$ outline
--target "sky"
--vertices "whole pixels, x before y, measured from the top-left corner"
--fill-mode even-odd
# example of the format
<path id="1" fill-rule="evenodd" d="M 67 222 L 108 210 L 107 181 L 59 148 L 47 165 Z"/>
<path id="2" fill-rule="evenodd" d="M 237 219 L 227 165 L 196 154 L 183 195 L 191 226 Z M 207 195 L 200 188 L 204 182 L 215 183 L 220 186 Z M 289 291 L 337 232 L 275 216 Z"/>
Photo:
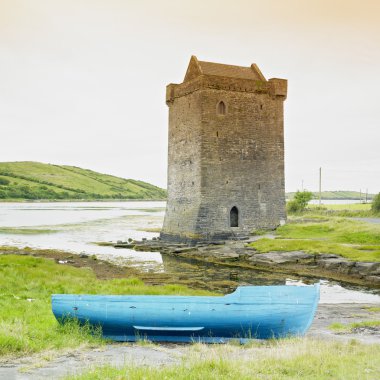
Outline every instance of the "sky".
<path id="1" fill-rule="evenodd" d="M 0 161 L 38 161 L 48 163 L 73 165 L 123 177 L 143 180 L 166 188 L 168 111 L 165 101 L 165 88 L 168 83 L 182 83 L 191 54 L 200 60 L 244 66 L 256 63 L 266 78 L 276 77 L 288 79 L 288 97 L 285 103 L 285 172 L 287 192 L 299 189 L 318 190 L 318 170 L 322 166 L 322 189 L 327 190 L 359 190 L 377 193 L 380 187 L 380 0 L 238 0 L 232 1 L 194 0 L 0 0 Z"/>

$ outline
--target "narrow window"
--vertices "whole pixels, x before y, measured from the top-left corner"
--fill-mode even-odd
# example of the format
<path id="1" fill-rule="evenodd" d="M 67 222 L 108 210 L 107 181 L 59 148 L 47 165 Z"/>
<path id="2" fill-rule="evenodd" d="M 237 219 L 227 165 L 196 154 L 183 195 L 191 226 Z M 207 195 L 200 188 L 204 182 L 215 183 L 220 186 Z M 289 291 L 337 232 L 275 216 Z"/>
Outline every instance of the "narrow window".
<path id="1" fill-rule="evenodd" d="M 230 212 L 230 227 L 238 227 L 238 218 L 239 220 L 238 210 L 236 206 L 233 206 Z"/>
<path id="2" fill-rule="evenodd" d="M 222 101 L 220 101 L 217 106 L 217 113 L 220 115 L 225 115 L 226 113 L 226 106 L 224 102 Z"/>

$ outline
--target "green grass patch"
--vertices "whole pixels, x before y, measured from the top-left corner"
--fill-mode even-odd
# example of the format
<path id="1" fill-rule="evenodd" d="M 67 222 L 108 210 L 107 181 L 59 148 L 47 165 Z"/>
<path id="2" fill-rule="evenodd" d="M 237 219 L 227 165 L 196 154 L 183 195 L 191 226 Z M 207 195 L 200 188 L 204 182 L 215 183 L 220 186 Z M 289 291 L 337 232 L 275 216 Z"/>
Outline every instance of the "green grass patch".
<path id="1" fill-rule="evenodd" d="M 350 204 L 322 204 L 322 208 L 326 210 L 341 211 L 369 211 L 371 208 L 371 203 L 354 203 Z M 309 203 L 308 208 L 312 210 L 317 210 L 320 206 L 315 204 L 310 204 Z"/>
<path id="2" fill-rule="evenodd" d="M 250 244 L 254 248 L 263 253 L 273 251 L 304 251 L 311 254 L 328 253 L 340 255 L 354 261 L 380 261 L 380 225 L 361 222 L 343 218 L 315 219 L 303 222 L 303 219 L 295 218 L 294 220 L 290 219 L 290 223 L 280 227 L 276 231 L 276 239 L 268 239 L 264 238 Z"/>
<path id="3" fill-rule="evenodd" d="M 380 345 L 365 345 L 354 342 L 344 343 L 306 339 L 291 339 L 265 343 L 259 346 L 246 349 L 227 345 L 220 347 L 194 345 L 181 364 L 164 367 L 148 367 L 129 365 L 118 369 L 108 366 L 95 368 L 79 376 L 68 376 L 66 380 L 79 380 L 122 379 L 136 380 L 146 379 L 159 380 L 166 379 L 211 380 L 239 379 L 243 380 L 268 379 L 284 380 L 297 379 L 343 379 L 347 380 L 368 379 L 378 379 L 380 375 L 379 359 L 380 355 Z"/>
<path id="4" fill-rule="evenodd" d="M 357 203 L 353 204 L 327 204 L 322 206 L 309 204 L 304 212 L 302 212 L 302 215 L 307 216 L 325 216 L 348 217 L 380 217 L 380 215 L 371 211 L 371 203 Z"/>
<path id="5" fill-rule="evenodd" d="M 380 225 L 361 222 L 344 218 L 331 218 L 326 220 L 316 221 L 312 223 L 290 223 L 286 224 L 278 228 L 276 232 L 278 236 L 282 238 L 303 239 L 326 239 L 333 242 L 355 244 L 364 244 L 369 245 L 376 244 L 380 244 Z"/>
<path id="6" fill-rule="evenodd" d="M 337 322 L 335 322 L 329 325 L 329 329 L 335 332 L 342 332 L 349 331 L 348 326 L 344 324 Z"/>
<path id="7" fill-rule="evenodd" d="M 370 306 L 372 307 L 367 307 L 365 308 L 367 311 L 377 313 L 375 312 L 380 312 L 380 307 L 374 307 Z"/>
<path id="8" fill-rule="evenodd" d="M 333 323 L 329 325 L 329 329 L 336 332 L 350 333 L 351 332 L 357 328 L 368 328 L 379 327 L 380 325 L 380 321 L 378 320 L 370 320 L 372 321 L 367 321 L 355 322 L 348 324 L 337 323 Z"/>
<path id="9" fill-rule="evenodd" d="M 204 291 L 193 290 L 181 285 L 147 286 L 140 280 L 136 278 L 105 280 L 98 280 L 92 271 L 88 269 L 59 265 L 52 260 L 27 256 L 9 255 L 0 255 L 0 355 L 22 355 L 47 350 L 98 344 L 102 342 L 98 334 L 92 334 L 90 326 L 80 327 L 74 321 L 61 327 L 55 319 L 51 310 L 51 294 L 57 293 L 114 294 L 193 295 L 206 295 L 211 293 Z"/>
<path id="10" fill-rule="evenodd" d="M 349 325 L 354 329 L 354 328 L 367 327 L 376 327 L 380 326 L 380 320 L 375 320 L 377 321 L 371 321 L 355 322 Z"/>
<path id="11" fill-rule="evenodd" d="M 147 227 L 138 229 L 136 230 L 138 231 L 150 232 L 155 233 L 160 233 L 162 229 L 161 227 Z"/>
<path id="12" fill-rule="evenodd" d="M 91 244 L 94 244 L 100 246 L 113 246 L 116 244 L 113 242 L 91 242 Z"/>
<path id="13" fill-rule="evenodd" d="M 322 241 L 308 240 L 307 239 L 301 240 L 269 239 L 265 238 L 249 244 L 252 247 L 261 253 L 265 253 L 273 251 L 303 251 L 307 253 L 314 254 L 328 253 L 340 255 L 352 261 L 365 261 L 376 262 L 380 261 L 380 250 L 364 251 L 356 247 L 345 246 L 341 244 Z"/>
<path id="14" fill-rule="evenodd" d="M 54 233 L 58 232 L 58 230 L 48 229 L 38 229 L 22 228 L 4 227 L 0 227 L 0 234 L 18 234 L 25 235 L 44 234 Z"/>

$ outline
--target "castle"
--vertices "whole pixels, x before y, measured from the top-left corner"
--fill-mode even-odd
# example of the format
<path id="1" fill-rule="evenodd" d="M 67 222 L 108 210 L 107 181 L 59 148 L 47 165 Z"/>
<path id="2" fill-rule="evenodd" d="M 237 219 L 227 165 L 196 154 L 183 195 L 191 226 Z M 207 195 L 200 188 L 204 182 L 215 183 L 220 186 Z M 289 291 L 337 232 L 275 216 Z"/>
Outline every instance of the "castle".
<path id="1" fill-rule="evenodd" d="M 200 61 L 192 55 L 183 83 L 179 84 L 168 84 L 166 94 L 166 102 L 169 108 L 168 197 L 164 223 L 160 239 L 167 241 L 210 241 L 248 236 L 254 229 L 273 229 L 285 221 L 284 150 L 283 115 L 283 104 L 287 94 L 287 80 L 274 78 L 266 80 L 256 64 L 246 67 L 236 66 Z"/>

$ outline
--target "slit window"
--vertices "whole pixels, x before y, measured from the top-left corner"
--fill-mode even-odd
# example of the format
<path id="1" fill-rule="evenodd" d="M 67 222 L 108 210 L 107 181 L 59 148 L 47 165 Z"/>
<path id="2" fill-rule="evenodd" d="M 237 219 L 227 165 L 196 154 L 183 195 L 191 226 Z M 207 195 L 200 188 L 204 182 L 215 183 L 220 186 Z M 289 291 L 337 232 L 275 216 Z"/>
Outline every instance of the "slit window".
<path id="1" fill-rule="evenodd" d="M 220 101 L 217 106 L 217 113 L 220 115 L 225 115 L 226 113 L 226 106 L 224 102 L 222 101 Z"/>

